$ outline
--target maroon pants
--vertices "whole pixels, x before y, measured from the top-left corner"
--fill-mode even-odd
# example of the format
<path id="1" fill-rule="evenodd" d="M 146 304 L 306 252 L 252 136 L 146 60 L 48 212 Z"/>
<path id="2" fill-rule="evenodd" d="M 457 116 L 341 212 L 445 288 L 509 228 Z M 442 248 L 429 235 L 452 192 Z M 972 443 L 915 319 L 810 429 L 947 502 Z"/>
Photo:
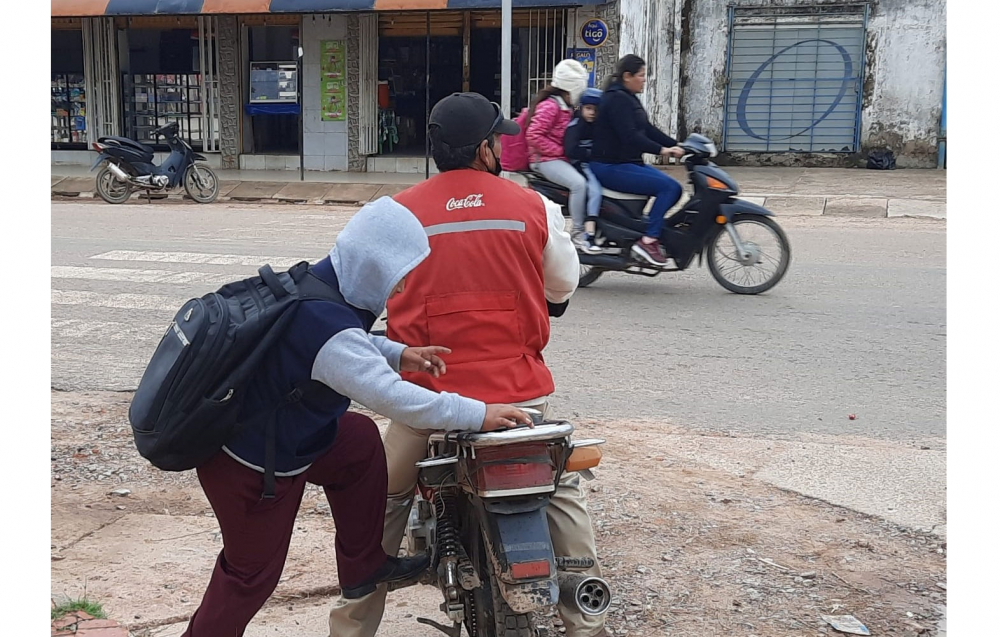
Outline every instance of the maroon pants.
<path id="1" fill-rule="evenodd" d="M 355 586 L 371 576 L 388 559 L 381 545 L 387 492 L 387 476 L 385 452 L 377 427 L 371 418 L 350 411 L 340 418 L 335 444 L 303 473 L 293 477 L 277 478 L 274 499 L 261 499 L 263 474 L 241 464 L 222 451 L 197 470 L 198 477 L 220 524 L 223 545 L 203 600 L 182 637 L 241 637 L 246 627 L 274 590 L 282 572 L 306 481 L 324 487 L 336 528 L 335 546 L 340 586 Z"/>

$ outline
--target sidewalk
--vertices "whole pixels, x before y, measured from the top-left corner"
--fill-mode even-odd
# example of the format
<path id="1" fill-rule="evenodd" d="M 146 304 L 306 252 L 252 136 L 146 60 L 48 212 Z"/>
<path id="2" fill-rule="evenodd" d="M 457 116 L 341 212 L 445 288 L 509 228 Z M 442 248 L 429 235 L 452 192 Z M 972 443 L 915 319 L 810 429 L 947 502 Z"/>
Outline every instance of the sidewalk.
<path id="1" fill-rule="evenodd" d="M 891 217 L 915 217 L 946 218 L 946 171 L 934 170 L 873 171 L 856 169 L 726 167 L 726 171 L 742 187 L 740 197 L 762 205 L 779 215 L 824 215 L 880 218 Z M 299 171 L 219 170 L 218 175 L 221 182 L 219 201 L 272 202 L 326 204 L 362 204 L 382 196 L 391 196 L 408 186 L 423 180 L 423 174 L 327 172 L 306 171 L 304 181 L 299 181 Z M 82 166 L 52 165 L 52 197 L 93 197 L 94 175 Z M 665 170 L 683 183 L 687 180 L 684 168 L 670 167 Z M 183 192 L 166 195 L 168 199 L 185 199 Z M 515 180 L 524 182 L 518 175 Z"/>

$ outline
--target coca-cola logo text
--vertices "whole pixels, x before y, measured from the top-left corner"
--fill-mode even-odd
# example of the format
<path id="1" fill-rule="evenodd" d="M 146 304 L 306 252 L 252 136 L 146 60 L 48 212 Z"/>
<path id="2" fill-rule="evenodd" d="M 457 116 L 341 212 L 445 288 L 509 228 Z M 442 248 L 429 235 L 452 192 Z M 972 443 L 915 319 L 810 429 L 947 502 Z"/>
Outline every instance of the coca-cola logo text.
<path id="1" fill-rule="evenodd" d="M 463 199 L 450 198 L 446 205 L 446 210 L 450 211 L 458 209 L 474 208 L 483 207 L 482 194 L 471 194 Z"/>

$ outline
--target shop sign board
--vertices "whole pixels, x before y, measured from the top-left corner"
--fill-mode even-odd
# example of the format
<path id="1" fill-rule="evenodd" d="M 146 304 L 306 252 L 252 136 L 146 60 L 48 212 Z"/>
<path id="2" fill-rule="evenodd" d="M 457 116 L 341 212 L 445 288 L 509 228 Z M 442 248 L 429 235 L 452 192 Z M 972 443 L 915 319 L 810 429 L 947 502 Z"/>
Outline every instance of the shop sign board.
<path id="1" fill-rule="evenodd" d="M 321 42 L 321 55 L 320 64 L 321 78 L 320 82 L 321 116 L 322 121 L 345 121 L 347 117 L 346 88 L 346 53 L 345 40 L 326 40 Z"/>
<path id="2" fill-rule="evenodd" d="M 607 25 L 604 21 L 597 19 L 593 19 L 584 24 L 581 31 L 581 38 L 589 47 L 597 47 L 602 45 L 608 40 L 609 30 Z"/>
<path id="3" fill-rule="evenodd" d="M 574 59 L 581 63 L 588 70 L 588 87 L 595 87 L 596 50 L 592 48 L 570 48 L 567 52 L 567 58 Z"/>

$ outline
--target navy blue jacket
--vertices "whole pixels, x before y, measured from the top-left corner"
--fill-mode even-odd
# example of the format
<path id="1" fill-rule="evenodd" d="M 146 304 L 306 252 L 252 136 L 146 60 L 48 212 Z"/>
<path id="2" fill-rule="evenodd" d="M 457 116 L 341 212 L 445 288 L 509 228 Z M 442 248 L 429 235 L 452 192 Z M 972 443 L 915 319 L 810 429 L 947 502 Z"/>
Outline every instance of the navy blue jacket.
<path id="1" fill-rule="evenodd" d="M 663 147 L 672 147 L 677 145 L 677 141 L 650 124 L 646 112 L 638 98 L 624 87 L 621 83 L 613 83 L 603 93 L 594 130 L 592 162 L 612 164 L 630 163 L 643 164 L 642 154 L 658 154 Z"/>
<path id="2" fill-rule="evenodd" d="M 593 133 L 596 122 L 589 122 L 582 118 L 578 110 L 566 129 L 564 137 L 564 154 L 574 163 L 587 163 L 591 161 L 593 142 Z"/>
<path id="3" fill-rule="evenodd" d="M 240 422 L 244 423 L 234 439 L 224 447 L 225 451 L 242 463 L 263 472 L 266 418 L 254 418 L 260 414 L 268 414 L 299 384 L 310 379 L 315 359 L 328 340 L 345 329 L 358 328 L 369 331 L 376 317 L 368 311 L 326 301 L 303 301 L 283 337 L 265 358 L 259 371 L 249 382 L 247 396 Z M 327 387 L 303 401 L 284 407 L 278 412 L 276 426 L 276 476 L 294 475 L 305 469 L 332 446 L 337 432 L 337 419 L 347 411 L 352 400 Z M 328 256 L 312 266 L 311 271 L 334 288 L 340 286 Z"/>

